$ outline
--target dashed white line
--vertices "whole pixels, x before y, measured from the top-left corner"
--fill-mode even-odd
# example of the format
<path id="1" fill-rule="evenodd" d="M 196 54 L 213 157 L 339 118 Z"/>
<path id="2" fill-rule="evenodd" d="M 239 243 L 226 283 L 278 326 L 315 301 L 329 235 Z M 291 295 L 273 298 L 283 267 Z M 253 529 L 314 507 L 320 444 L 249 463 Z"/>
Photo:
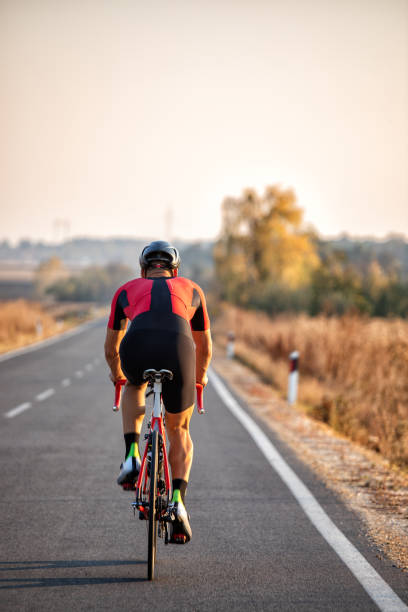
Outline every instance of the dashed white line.
<path id="1" fill-rule="evenodd" d="M 46 390 L 37 395 L 35 398 L 38 401 L 43 401 L 52 396 L 55 392 L 56 391 L 52 388 L 50 388 Z"/>
<path id="2" fill-rule="evenodd" d="M 31 408 L 33 403 L 29 402 L 25 402 L 4 414 L 5 418 L 12 418 Z"/>
<path id="3" fill-rule="evenodd" d="M 29 402 L 24 402 L 16 407 L 5 413 L 4 412 L 4 417 L 8 418 L 12 418 L 31 408 L 33 403 Z M 40 393 L 35 396 L 35 400 L 39 402 L 44 401 L 56 393 L 54 388 L 49 388 Z M 88 371 L 92 371 L 95 365 L 100 363 L 100 358 L 95 358 L 93 362 L 87 363 L 83 368 Z M 61 387 L 67 387 L 71 385 L 71 378 L 64 378 L 61 382 Z M 74 375 L 79 379 L 84 377 L 84 373 L 82 370 L 77 370 Z"/>
<path id="4" fill-rule="evenodd" d="M 286 462 L 262 430 L 255 422 L 239 405 L 217 374 L 212 369 L 210 379 L 219 396 L 227 407 L 248 432 L 269 463 L 289 489 L 311 522 L 348 568 L 371 598 L 383 612 L 400 612 L 408 610 L 406 605 L 331 520 L 310 491 Z"/>

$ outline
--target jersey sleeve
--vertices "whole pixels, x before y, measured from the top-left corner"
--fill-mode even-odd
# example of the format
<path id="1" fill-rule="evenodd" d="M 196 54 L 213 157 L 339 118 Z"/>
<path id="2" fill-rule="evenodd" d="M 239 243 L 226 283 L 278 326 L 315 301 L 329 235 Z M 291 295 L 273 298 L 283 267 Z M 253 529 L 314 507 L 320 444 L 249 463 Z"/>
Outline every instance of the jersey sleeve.
<path id="1" fill-rule="evenodd" d="M 205 298 L 204 293 L 200 287 L 195 283 L 193 283 L 193 305 L 197 308 L 190 322 L 192 331 L 205 331 L 210 329 L 210 322 L 207 310 L 206 302 Z"/>
<path id="2" fill-rule="evenodd" d="M 116 292 L 113 298 L 111 306 L 111 310 L 109 319 L 108 324 L 108 328 L 114 330 L 118 331 L 122 329 L 122 320 L 127 319 L 124 309 L 125 302 L 127 302 L 126 291 L 122 286 Z"/>

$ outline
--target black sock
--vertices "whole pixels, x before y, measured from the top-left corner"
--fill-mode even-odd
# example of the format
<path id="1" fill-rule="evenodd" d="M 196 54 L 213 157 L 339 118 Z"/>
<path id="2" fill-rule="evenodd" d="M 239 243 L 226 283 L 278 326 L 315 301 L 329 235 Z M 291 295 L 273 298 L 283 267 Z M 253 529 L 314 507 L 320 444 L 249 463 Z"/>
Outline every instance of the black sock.
<path id="1" fill-rule="evenodd" d="M 125 461 L 128 456 L 132 445 L 134 442 L 138 445 L 140 437 L 140 434 L 135 432 L 131 432 L 124 434 L 125 446 L 126 446 L 125 455 Z"/>
<path id="2" fill-rule="evenodd" d="M 187 485 L 188 487 L 188 482 L 182 479 L 174 479 L 173 478 L 172 483 L 173 493 L 175 489 L 179 489 L 183 503 L 184 503 L 186 493 Z"/>

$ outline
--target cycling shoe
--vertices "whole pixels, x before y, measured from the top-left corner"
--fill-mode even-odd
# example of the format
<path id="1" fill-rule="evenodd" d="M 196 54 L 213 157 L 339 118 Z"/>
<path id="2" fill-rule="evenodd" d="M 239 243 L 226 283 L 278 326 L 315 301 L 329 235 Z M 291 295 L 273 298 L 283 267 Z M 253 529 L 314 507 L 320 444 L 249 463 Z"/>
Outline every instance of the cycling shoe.
<path id="1" fill-rule="evenodd" d="M 120 471 L 119 475 L 117 479 L 117 484 L 128 490 L 134 488 L 134 484 L 137 479 L 140 470 L 141 464 L 140 459 L 135 457 L 129 457 L 120 465 Z"/>
<path id="2" fill-rule="evenodd" d="M 189 516 L 182 501 L 178 502 L 174 502 L 170 504 L 169 511 L 172 517 L 172 520 L 170 524 L 170 543 L 180 544 L 184 544 L 190 541 L 192 537 L 192 532 L 189 521 Z"/>

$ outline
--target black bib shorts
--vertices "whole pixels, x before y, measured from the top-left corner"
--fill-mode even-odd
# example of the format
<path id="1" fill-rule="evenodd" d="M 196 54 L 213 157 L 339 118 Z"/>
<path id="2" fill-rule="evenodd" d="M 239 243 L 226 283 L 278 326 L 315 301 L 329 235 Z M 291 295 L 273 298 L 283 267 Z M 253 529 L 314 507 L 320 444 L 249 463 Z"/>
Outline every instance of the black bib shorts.
<path id="1" fill-rule="evenodd" d="M 163 402 L 166 410 L 171 413 L 180 413 L 192 406 L 195 400 L 195 377 L 196 361 L 195 346 L 192 336 L 174 331 L 151 329 L 132 329 L 132 324 L 120 344 L 120 356 L 122 369 L 129 382 L 135 385 L 144 384 L 143 373 L 146 369 L 152 368 L 157 370 L 167 369 L 173 372 L 173 380 L 164 380 L 162 390 Z"/>

